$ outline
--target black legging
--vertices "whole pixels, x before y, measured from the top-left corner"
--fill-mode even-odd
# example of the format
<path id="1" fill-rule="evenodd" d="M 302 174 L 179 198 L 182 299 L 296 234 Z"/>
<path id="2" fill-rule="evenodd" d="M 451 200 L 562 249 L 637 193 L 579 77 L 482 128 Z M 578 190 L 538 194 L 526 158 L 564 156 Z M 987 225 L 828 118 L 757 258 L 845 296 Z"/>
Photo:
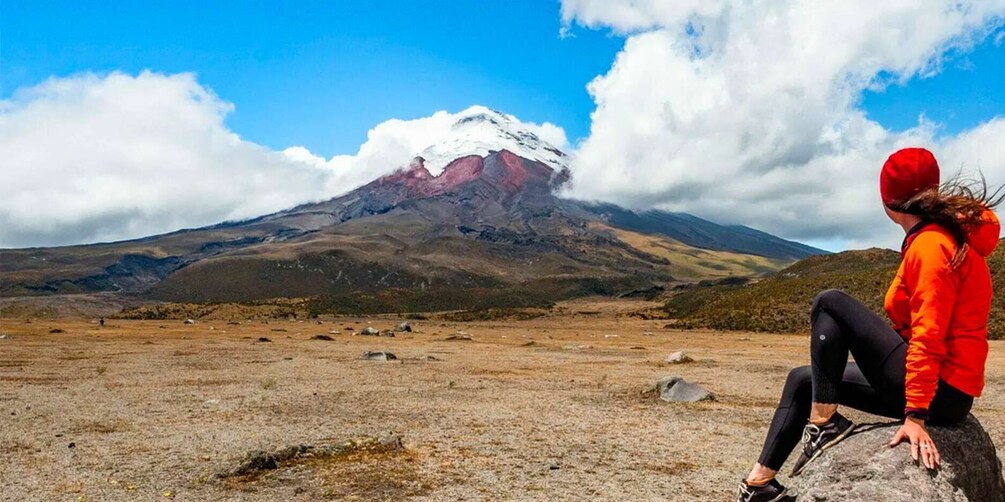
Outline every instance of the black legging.
<path id="1" fill-rule="evenodd" d="M 816 295 L 811 312 L 811 366 L 796 367 L 788 375 L 778 407 L 773 418 L 758 463 L 777 471 L 800 441 L 802 431 L 809 417 L 812 402 L 841 404 L 873 414 L 899 419 L 903 417 L 905 405 L 906 342 L 888 323 L 866 307 L 842 291 L 828 290 Z M 936 394 L 930 406 L 928 423 L 939 425 L 954 424 L 967 417 L 974 399 L 940 380 Z M 854 357 L 855 363 L 848 363 L 849 354 Z"/>

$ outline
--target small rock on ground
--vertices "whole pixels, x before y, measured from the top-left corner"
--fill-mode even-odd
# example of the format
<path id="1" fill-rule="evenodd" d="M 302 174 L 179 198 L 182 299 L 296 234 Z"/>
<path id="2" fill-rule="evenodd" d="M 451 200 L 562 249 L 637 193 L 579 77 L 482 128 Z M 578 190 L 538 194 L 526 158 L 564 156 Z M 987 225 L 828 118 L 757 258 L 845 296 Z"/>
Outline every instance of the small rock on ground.
<path id="1" fill-rule="evenodd" d="M 361 360 L 382 361 L 386 361 L 397 360 L 398 358 L 392 353 L 384 351 L 365 351 L 360 358 Z"/>
<path id="2" fill-rule="evenodd" d="M 693 360 L 691 357 L 682 351 L 677 351 L 667 356 L 665 362 L 672 364 L 680 364 L 692 362 Z"/>
<path id="3" fill-rule="evenodd" d="M 656 390 L 661 400 L 669 402 L 696 402 L 710 400 L 714 400 L 714 395 L 700 386 L 688 382 L 681 377 L 677 376 L 667 376 L 659 379 L 656 386 Z"/>

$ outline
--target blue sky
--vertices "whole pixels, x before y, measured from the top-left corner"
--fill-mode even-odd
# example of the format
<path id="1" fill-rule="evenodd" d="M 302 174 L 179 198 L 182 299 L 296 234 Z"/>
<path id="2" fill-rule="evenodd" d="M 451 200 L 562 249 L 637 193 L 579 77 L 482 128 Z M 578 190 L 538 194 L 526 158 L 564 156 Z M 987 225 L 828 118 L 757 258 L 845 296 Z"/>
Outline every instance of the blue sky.
<path id="1" fill-rule="evenodd" d="M 237 107 L 227 123 L 246 139 L 277 149 L 298 144 L 324 155 L 355 152 L 371 127 L 389 118 L 417 118 L 441 109 L 456 111 L 473 104 L 484 104 L 535 122 L 550 121 L 564 126 L 572 138 L 587 134 L 592 103 L 584 84 L 608 69 L 624 40 L 598 31 L 576 30 L 574 38 L 559 39 L 559 4 L 541 0 L 473 1 L 422 1 L 254 2 L 152 2 L 96 2 L 43 2 L 4 2 L 2 24 L 3 94 L 8 97 L 14 88 L 77 72 L 120 70 L 133 73 L 146 69 L 169 73 L 188 71 L 197 73 L 200 82 Z"/>
<path id="2" fill-rule="evenodd" d="M 890 129 L 903 130 L 916 125 L 920 115 L 943 126 L 942 134 L 954 134 L 1001 115 L 1005 114 L 1005 42 L 1000 38 L 989 37 L 976 47 L 966 52 L 954 51 L 947 56 L 940 73 L 926 78 L 916 77 L 903 84 L 895 84 L 880 92 L 867 92 L 863 95 L 862 106 L 872 118 Z"/>
<path id="3" fill-rule="evenodd" d="M 1 21 L 2 96 L 7 97 L 18 87 L 34 85 L 51 76 L 65 76 L 84 71 L 121 71 L 195 72 L 200 82 L 237 106 L 227 125 L 247 139 L 276 149 L 298 144 L 324 155 L 355 152 L 371 127 L 388 118 L 416 118 L 440 109 L 455 111 L 475 103 L 495 107 L 534 122 L 550 121 L 565 128 L 571 141 L 588 135 L 592 103 L 585 86 L 595 76 L 607 71 L 625 39 L 606 30 L 572 29 L 572 37 L 560 38 L 559 3 L 545 0 L 474 1 L 204 2 L 122 2 L 106 1 L 56 2 L 40 0 L 4 3 Z M 954 55 L 940 74 L 863 96 L 862 106 L 870 116 L 891 129 L 908 129 L 921 114 L 944 125 L 948 134 L 970 127 L 1005 111 L 1005 46 L 989 39 L 971 53 Z"/>

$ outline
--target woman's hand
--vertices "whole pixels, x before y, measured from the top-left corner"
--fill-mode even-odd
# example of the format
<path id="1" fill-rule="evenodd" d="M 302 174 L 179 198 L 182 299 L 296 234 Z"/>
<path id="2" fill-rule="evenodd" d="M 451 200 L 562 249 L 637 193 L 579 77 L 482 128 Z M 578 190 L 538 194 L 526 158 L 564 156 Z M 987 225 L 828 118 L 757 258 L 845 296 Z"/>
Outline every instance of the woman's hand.
<path id="1" fill-rule="evenodd" d="M 908 439 L 911 445 L 911 456 L 916 461 L 920 459 L 927 469 L 934 469 L 939 465 L 941 458 L 935 445 L 927 431 L 923 420 L 917 419 L 912 417 L 908 417 L 888 445 L 893 447 Z"/>

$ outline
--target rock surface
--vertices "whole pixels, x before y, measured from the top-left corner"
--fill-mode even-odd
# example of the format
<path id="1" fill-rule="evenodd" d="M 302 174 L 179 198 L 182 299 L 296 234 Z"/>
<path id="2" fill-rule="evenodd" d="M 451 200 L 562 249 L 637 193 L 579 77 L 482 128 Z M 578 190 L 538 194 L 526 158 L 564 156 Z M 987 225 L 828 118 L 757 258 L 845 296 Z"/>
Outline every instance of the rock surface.
<path id="1" fill-rule="evenodd" d="M 971 501 L 990 502 L 1005 501 L 1005 481 L 1002 476 L 1002 467 L 990 437 L 972 415 L 956 427 L 930 427 L 929 431 L 942 457 L 941 467 L 936 471 L 928 471 L 910 459 L 909 445 L 904 443 L 894 448 L 886 446 L 899 427 L 899 423 L 862 425 L 850 436 L 807 466 L 800 476 L 791 480 L 790 488 L 799 501 L 870 501 L 874 500 L 951 501 Z"/>
<path id="2" fill-rule="evenodd" d="M 686 381 L 681 377 L 677 376 L 668 376 L 658 380 L 656 387 L 660 399 L 670 402 L 695 402 L 709 400 L 714 400 L 714 395 L 700 386 Z"/>
<path id="3" fill-rule="evenodd" d="M 360 358 L 361 360 L 382 361 L 391 361 L 399 359 L 392 353 L 384 351 L 365 351 Z"/>
<path id="4" fill-rule="evenodd" d="M 688 355 L 682 351 L 677 351 L 667 356 L 665 361 L 670 364 L 680 364 L 692 362 L 694 360 Z"/>

